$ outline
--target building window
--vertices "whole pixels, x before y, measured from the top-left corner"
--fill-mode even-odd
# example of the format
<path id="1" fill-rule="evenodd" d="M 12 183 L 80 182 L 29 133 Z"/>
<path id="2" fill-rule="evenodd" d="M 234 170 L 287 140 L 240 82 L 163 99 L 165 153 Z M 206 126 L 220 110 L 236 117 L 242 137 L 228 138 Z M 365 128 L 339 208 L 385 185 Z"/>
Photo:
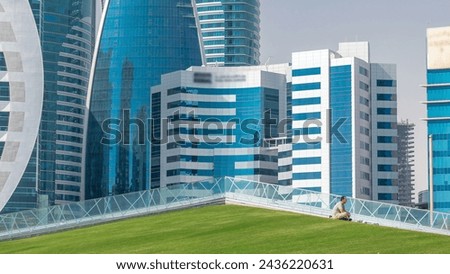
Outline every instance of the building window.
<path id="1" fill-rule="evenodd" d="M 0 142 L 0 159 L 1 157 L 5 146 L 5 142 Z"/>
<path id="2" fill-rule="evenodd" d="M 360 141 L 360 149 L 367 150 L 365 151 L 370 151 L 370 144 L 365 142 Z"/>
<path id="3" fill-rule="evenodd" d="M 378 165 L 378 171 L 383 172 L 394 172 L 398 171 L 398 166 L 396 165 Z"/>
<path id="4" fill-rule="evenodd" d="M 380 115 L 396 115 L 397 113 L 397 109 L 395 108 L 377 108 L 377 114 Z"/>
<path id="5" fill-rule="evenodd" d="M 380 129 L 397 129 L 397 123 L 393 122 L 378 122 L 377 124 L 377 128 Z"/>
<path id="6" fill-rule="evenodd" d="M 398 184 L 398 180 L 396 179 L 378 179 L 378 186 L 397 186 Z"/>
<path id="7" fill-rule="evenodd" d="M 360 89 L 362 89 L 368 92 L 369 90 L 369 85 L 365 83 L 360 81 Z"/>
<path id="8" fill-rule="evenodd" d="M 360 133 L 367 136 L 370 136 L 370 130 L 368 128 L 361 126 L 360 127 Z"/>
<path id="9" fill-rule="evenodd" d="M 378 151 L 377 152 L 377 156 L 381 158 L 388 158 L 397 157 L 397 151 L 380 150 Z"/>
<path id="10" fill-rule="evenodd" d="M 397 143 L 397 137 L 393 136 L 378 136 L 377 139 L 378 143 Z"/>
<path id="11" fill-rule="evenodd" d="M 9 112 L 0 112 L 0 131 L 8 131 L 9 118 L 10 114 Z"/>
<path id="12" fill-rule="evenodd" d="M 7 82 L 0 82 L 0 101 L 10 101 L 10 90 L 9 83 Z"/>
<path id="13" fill-rule="evenodd" d="M 361 179 L 365 180 L 370 181 L 370 174 L 366 172 L 360 172 L 360 175 Z"/>
<path id="14" fill-rule="evenodd" d="M 359 68 L 359 73 L 364 76 L 368 77 L 369 75 L 369 71 L 365 68 L 361 66 Z"/>
<path id="15" fill-rule="evenodd" d="M 319 97 L 314 97 L 310 98 L 294 99 L 292 101 L 292 105 L 295 106 L 313 105 L 317 104 L 321 104 L 321 98 Z"/>
<path id="16" fill-rule="evenodd" d="M 0 71 L 7 71 L 6 61 L 4 55 L 4 53 L 2 52 L 0 52 Z"/>
<path id="17" fill-rule="evenodd" d="M 321 89 L 321 84 L 320 82 L 316 82 L 314 83 L 298 84 L 292 85 L 292 91 L 301 91 L 312 90 L 316 90 Z"/>
<path id="18" fill-rule="evenodd" d="M 360 97 L 360 102 L 361 104 L 369 107 L 369 100 L 368 99 L 361 96 Z"/>
<path id="19" fill-rule="evenodd" d="M 316 75 L 320 75 L 321 73 L 321 68 L 319 67 L 315 67 L 317 68 L 311 68 L 301 69 L 293 70 L 292 72 L 292 76 L 294 77 L 305 76 Z"/>
<path id="20" fill-rule="evenodd" d="M 308 172 L 304 173 L 297 173 L 293 174 L 293 179 L 296 180 L 308 180 L 321 179 L 321 172 Z"/>
<path id="21" fill-rule="evenodd" d="M 367 166 L 370 166 L 370 159 L 362 156 L 360 156 L 360 163 Z"/>
<path id="22" fill-rule="evenodd" d="M 398 198 L 398 194 L 390 193 L 379 193 L 378 196 L 378 200 L 397 200 Z"/>
<path id="23" fill-rule="evenodd" d="M 379 79 L 381 80 L 377 80 L 377 86 L 380 87 L 396 87 L 397 85 L 397 81 L 395 80 L 389 80 Z"/>
<path id="24" fill-rule="evenodd" d="M 377 94 L 377 100 L 380 101 L 396 101 L 397 99 L 397 95 L 395 94 Z"/>
<path id="25" fill-rule="evenodd" d="M 360 111 L 360 118 L 367 121 L 370 121 L 370 117 L 369 114 L 362 111 Z"/>
<path id="26" fill-rule="evenodd" d="M 293 165 L 306 165 L 321 164 L 321 157 L 310 157 L 308 158 L 294 158 L 293 161 Z"/>

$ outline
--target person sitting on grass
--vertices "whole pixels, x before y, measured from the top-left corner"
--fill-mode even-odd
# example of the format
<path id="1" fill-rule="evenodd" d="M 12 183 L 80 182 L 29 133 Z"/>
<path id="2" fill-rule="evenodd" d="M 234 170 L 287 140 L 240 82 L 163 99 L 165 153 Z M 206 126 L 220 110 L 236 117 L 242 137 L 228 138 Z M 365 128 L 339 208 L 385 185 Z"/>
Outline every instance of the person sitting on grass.
<path id="1" fill-rule="evenodd" d="M 343 195 L 340 199 L 340 200 L 334 207 L 332 211 L 332 216 L 330 216 L 334 219 L 349 221 L 353 220 L 350 217 L 350 213 L 345 210 L 345 206 L 344 206 L 347 201 L 347 198 L 344 196 Z"/>

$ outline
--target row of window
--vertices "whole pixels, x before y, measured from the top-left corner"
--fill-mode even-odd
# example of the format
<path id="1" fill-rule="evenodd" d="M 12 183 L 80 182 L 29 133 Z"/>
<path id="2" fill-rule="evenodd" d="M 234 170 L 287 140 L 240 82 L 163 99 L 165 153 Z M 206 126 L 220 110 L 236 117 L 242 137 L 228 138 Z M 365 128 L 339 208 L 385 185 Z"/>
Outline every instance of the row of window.
<path id="1" fill-rule="evenodd" d="M 0 112 L 0 131 L 8 131 L 8 127 L 10 114 L 9 112 Z"/>
<path id="2" fill-rule="evenodd" d="M 10 87 L 8 82 L 0 82 L 0 101 L 10 101 Z"/>
<path id="3" fill-rule="evenodd" d="M 306 172 L 302 173 L 294 173 L 293 176 L 293 180 L 309 180 L 320 179 L 322 178 L 321 174 L 322 176 L 321 172 Z"/>

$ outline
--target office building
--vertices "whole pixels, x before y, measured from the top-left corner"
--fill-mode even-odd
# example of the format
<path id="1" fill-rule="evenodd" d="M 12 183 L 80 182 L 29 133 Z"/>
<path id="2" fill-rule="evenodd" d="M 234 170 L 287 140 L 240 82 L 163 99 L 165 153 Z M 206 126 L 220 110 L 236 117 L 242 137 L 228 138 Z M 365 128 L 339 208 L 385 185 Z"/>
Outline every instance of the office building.
<path id="1" fill-rule="evenodd" d="M 415 152 L 414 131 L 415 125 L 407 121 L 403 121 L 398 124 L 398 159 L 399 171 L 398 169 L 399 204 L 401 205 L 413 207 L 415 203 L 413 202 L 414 190 L 414 158 Z"/>
<path id="2" fill-rule="evenodd" d="M 386 97 L 385 101 L 376 100 L 378 94 L 385 94 L 395 95 L 396 90 L 395 69 L 394 65 L 371 64 L 370 59 L 369 45 L 367 42 L 341 43 L 338 51 L 322 50 L 293 53 L 292 62 L 292 113 L 293 165 L 292 170 L 294 186 L 322 192 L 360 198 L 396 202 L 396 186 L 381 186 L 377 180 L 397 180 L 397 159 L 395 155 L 385 154 L 390 159 L 381 159 L 381 157 L 373 157 L 374 152 L 377 156 L 379 151 L 397 151 L 396 128 L 391 123 L 396 122 L 396 96 Z"/>
<path id="3" fill-rule="evenodd" d="M 450 146 L 449 148 L 450 141 L 450 27 L 443 27 L 441 28 L 432 28 L 427 30 L 427 85 L 425 86 L 427 90 L 427 119 L 428 135 L 432 141 L 428 148 L 429 150 L 429 156 L 428 160 L 430 164 L 429 173 L 430 208 L 439 211 L 450 212 Z"/>
<path id="4" fill-rule="evenodd" d="M 150 97 L 150 88 L 160 83 L 162 74 L 185 69 L 193 65 L 202 65 L 202 57 L 197 25 L 192 0 L 175 0 L 153 1 L 141 0 L 127 1 L 111 0 L 105 3 L 103 17 L 100 24 L 98 47 L 94 55 L 94 62 L 87 105 L 89 112 L 85 114 L 84 119 L 89 119 L 84 130 L 86 136 L 83 162 L 86 199 L 143 190 L 159 186 L 159 180 L 154 185 L 150 181 L 150 168 L 160 164 L 152 159 L 159 159 L 156 151 L 151 153 L 149 138 L 153 131 L 148 121 L 151 116 Z M 113 136 L 107 133 L 118 133 Z"/>
<path id="5" fill-rule="evenodd" d="M 197 11 L 203 39 L 202 43 L 203 45 L 206 58 L 206 63 L 211 66 L 241 66 L 258 65 L 260 61 L 260 4 L 259 0 L 236 1 L 226 0 L 218 0 L 214 1 L 206 0 L 196 0 Z"/>
<path id="6" fill-rule="evenodd" d="M 396 66 L 391 64 L 371 64 L 370 68 L 371 82 L 370 88 L 371 96 L 371 148 L 372 172 L 371 176 L 372 184 L 372 199 L 385 202 L 394 203 L 399 203 L 399 177 L 398 168 L 399 164 L 398 153 L 397 110 L 397 87 Z M 364 164 L 367 164 L 368 159 L 365 159 Z"/>
<path id="7" fill-rule="evenodd" d="M 43 78 L 42 51 L 38 31 L 30 4 L 25 0 L 18 0 L 14 1 L 0 0 L 0 211 L 5 212 L 36 207 L 37 197 L 35 179 L 27 178 L 27 174 L 33 173 L 31 169 L 36 167 L 35 156 L 35 143 L 38 135 L 43 99 Z M 10 209 L 4 210 L 8 201 Z"/>
<path id="8" fill-rule="evenodd" d="M 281 151 L 271 142 L 280 138 L 278 127 L 285 119 L 286 75 L 264 71 L 257 67 L 234 68 L 193 67 L 188 70 L 163 75 L 161 84 L 152 88 L 152 101 L 155 119 L 161 119 L 162 123 L 158 130 L 161 142 L 159 167 L 152 169 L 152 174 L 160 174 L 161 186 L 199 181 L 228 176 L 278 184 L 278 159 Z"/>
<path id="9" fill-rule="evenodd" d="M 43 103 L 39 106 L 41 115 L 35 117 L 41 117 L 38 137 L 27 167 L 9 202 L 5 208 L 5 212 L 23 210 L 33 208 L 82 200 L 84 196 L 82 190 L 83 186 L 81 178 L 81 158 L 85 102 L 94 43 L 95 25 L 95 0 L 85 0 L 72 2 L 51 0 L 28 0 L 27 9 L 31 11 L 35 26 L 25 26 L 37 30 L 42 57 L 40 66 L 44 69 Z M 21 12 L 17 6 L 13 12 L 20 16 Z"/>

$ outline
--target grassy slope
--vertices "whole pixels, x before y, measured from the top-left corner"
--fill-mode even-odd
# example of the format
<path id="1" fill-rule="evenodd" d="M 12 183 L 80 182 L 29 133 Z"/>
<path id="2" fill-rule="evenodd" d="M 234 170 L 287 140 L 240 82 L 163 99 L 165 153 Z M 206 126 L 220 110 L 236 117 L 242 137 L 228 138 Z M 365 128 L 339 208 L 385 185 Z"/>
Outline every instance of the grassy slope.
<path id="1" fill-rule="evenodd" d="M 235 206 L 212 206 L 172 212 L 164 214 L 138 218 L 31 238 L 12 241 L 0 242 L 0 253 L 125 253 L 129 254 L 176 253 L 281 253 L 401 253 L 450 253 L 450 237 L 392 229 L 383 227 L 338 221 L 283 212 Z"/>

